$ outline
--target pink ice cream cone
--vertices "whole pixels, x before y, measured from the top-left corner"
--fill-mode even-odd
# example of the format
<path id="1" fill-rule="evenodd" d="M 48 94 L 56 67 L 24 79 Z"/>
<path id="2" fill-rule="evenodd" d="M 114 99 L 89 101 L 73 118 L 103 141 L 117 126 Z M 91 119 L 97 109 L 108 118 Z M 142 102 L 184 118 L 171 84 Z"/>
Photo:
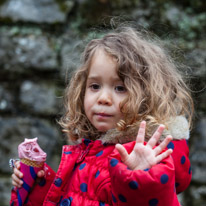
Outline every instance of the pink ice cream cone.
<path id="1" fill-rule="evenodd" d="M 23 185 L 22 187 L 17 189 L 18 203 L 19 206 L 21 206 L 24 204 L 29 192 L 30 192 L 33 185 L 37 177 L 37 175 L 38 171 L 42 170 L 44 166 L 44 162 L 46 161 L 46 154 L 39 146 L 37 142 L 37 138 L 33 138 L 35 139 L 25 139 L 25 141 L 18 146 L 18 150 L 20 161 L 20 166 L 21 164 L 20 171 L 24 174 L 23 177 Z"/>

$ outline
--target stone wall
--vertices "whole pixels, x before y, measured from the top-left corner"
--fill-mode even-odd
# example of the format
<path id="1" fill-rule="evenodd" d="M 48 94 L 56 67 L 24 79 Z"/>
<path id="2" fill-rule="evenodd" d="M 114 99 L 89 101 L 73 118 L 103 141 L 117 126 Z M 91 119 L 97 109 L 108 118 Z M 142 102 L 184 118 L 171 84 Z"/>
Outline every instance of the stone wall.
<path id="1" fill-rule="evenodd" d="M 195 1 L 192 6 L 190 3 L 175 4 L 169 1 L 164 2 L 160 1 L 123 1 L 115 0 L 111 2 L 106 0 L 61 0 L 0 0 L 0 132 L 0 206 L 7 206 L 10 198 L 11 178 L 11 171 L 8 165 L 9 158 L 17 157 L 17 146 L 25 138 L 39 137 L 40 146 L 48 153 L 48 162 L 56 171 L 60 160 L 61 147 L 66 141 L 57 122 L 63 111 L 62 97 L 64 88 L 68 81 L 72 72 L 79 63 L 80 55 L 86 42 L 93 37 L 94 31 L 91 27 L 105 28 L 111 15 L 120 15 L 125 20 L 134 20 L 136 24 L 153 31 L 164 40 L 178 45 L 178 49 L 171 52 L 179 52 L 180 60 L 188 65 L 191 77 L 191 86 L 195 102 L 195 111 L 194 126 L 191 133 L 190 146 L 190 154 L 192 165 L 193 176 L 191 184 L 187 190 L 179 196 L 183 206 L 206 206 L 206 200 L 206 103 L 206 43 L 204 38 L 206 17 L 202 1 Z M 102 34 L 97 29 L 95 33 Z"/>

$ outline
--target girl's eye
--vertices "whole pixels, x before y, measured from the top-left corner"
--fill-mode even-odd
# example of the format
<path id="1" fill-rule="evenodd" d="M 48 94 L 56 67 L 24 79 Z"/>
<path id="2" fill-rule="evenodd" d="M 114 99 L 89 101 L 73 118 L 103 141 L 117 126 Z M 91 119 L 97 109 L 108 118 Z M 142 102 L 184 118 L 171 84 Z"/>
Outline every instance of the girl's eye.
<path id="1" fill-rule="evenodd" d="M 100 87 L 100 85 L 96 84 L 92 84 L 91 83 L 90 88 L 94 90 L 98 90 Z"/>
<path id="2" fill-rule="evenodd" d="M 126 90 L 125 86 L 120 85 L 115 87 L 115 91 L 120 92 L 125 92 Z"/>

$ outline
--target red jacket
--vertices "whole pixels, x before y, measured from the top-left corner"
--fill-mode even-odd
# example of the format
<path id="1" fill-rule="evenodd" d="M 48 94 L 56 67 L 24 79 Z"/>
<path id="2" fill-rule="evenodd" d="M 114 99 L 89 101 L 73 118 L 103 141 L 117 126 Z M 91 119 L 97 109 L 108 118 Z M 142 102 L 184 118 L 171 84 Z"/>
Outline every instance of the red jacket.
<path id="1" fill-rule="evenodd" d="M 189 158 L 188 160 L 189 151 L 186 140 L 177 140 L 172 142 L 167 146 L 173 148 L 173 152 L 171 156 L 165 159 L 158 164 L 147 170 L 131 170 L 121 162 L 120 156 L 112 144 L 102 144 L 102 140 L 91 141 L 85 138 L 81 144 L 73 146 L 64 145 L 60 164 L 56 175 L 46 164 L 46 178 L 34 187 L 29 197 L 25 206 L 52 206 L 56 205 L 65 206 L 69 205 L 74 206 L 89 206 L 128 205 L 151 206 L 180 206 L 177 198 L 177 194 L 187 188 L 191 179 L 191 172 Z M 13 188 L 10 205 L 17 205 L 17 197 L 16 190 Z M 128 152 L 132 151 L 135 141 L 124 144 Z"/>

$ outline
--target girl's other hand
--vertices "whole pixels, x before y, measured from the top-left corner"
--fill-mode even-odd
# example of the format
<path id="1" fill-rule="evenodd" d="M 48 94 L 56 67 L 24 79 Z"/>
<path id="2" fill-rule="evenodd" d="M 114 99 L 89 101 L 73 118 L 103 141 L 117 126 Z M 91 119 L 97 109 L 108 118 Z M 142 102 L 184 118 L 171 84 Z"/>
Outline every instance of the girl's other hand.
<path id="1" fill-rule="evenodd" d="M 172 140 L 172 136 L 168 136 L 157 146 L 156 146 L 159 139 L 164 129 L 164 125 L 160 125 L 156 131 L 150 139 L 145 146 L 144 141 L 145 136 L 146 122 L 142 121 L 140 125 L 140 126 L 136 140 L 136 143 L 131 153 L 129 155 L 126 150 L 121 144 L 116 144 L 116 148 L 120 154 L 122 162 L 125 164 L 131 169 L 134 170 L 141 170 L 148 169 L 160 162 L 171 154 L 173 150 L 172 149 L 168 149 L 163 152 L 163 151 L 171 140 Z"/>
<path id="2" fill-rule="evenodd" d="M 23 178 L 23 174 L 24 173 L 20 172 L 20 161 L 17 161 L 14 163 L 15 165 L 12 176 L 11 175 L 12 179 L 12 185 L 17 187 L 19 188 L 23 185 L 23 181 L 20 179 Z"/>
<path id="3" fill-rule="evenodd" d="M 12 177 L 12 185 L 17 187 L 20 188 L 21 188 L 23 184 L 23 179 L 22 181 L 23 175 L 23 174 L 20 170 L 20 161 L 16 161 L 15 163 L 15 167 L 13 171 L 13 173 L 11 177 Z M 44 170 L 40 170 L 37 174 L 37 177 L 40 178 L 44 177 L 45 173 Z"/>

